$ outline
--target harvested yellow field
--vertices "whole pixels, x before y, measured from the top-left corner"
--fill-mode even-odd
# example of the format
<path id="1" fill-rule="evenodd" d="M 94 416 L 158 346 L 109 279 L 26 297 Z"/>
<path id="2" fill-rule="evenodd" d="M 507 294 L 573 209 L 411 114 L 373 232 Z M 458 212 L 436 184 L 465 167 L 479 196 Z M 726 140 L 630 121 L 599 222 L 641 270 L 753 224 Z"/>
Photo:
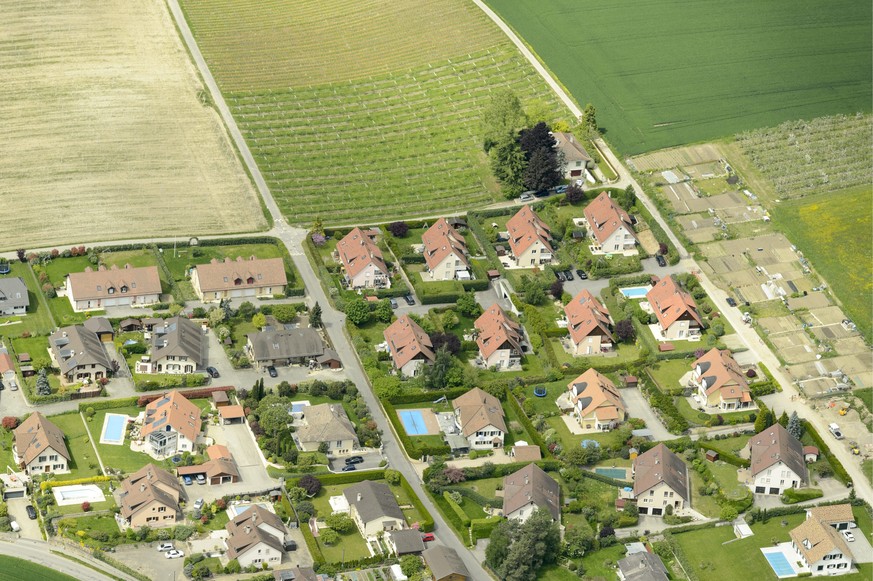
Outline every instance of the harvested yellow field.
<path id="1" fill-rule="evenodd" d="M 87 241 L 251 231 L 266 227 L 257 195 L 234 153 L 218 114 L 206 104 L 203 88 L 175 30 L 166 6 L 159 0 L 83 0 L 69 3 L 50 0 L 0 0 L 0 70 L 4 72 L 0 90 L 0 117 L 4 132 L 0 151 L 0 249 L 29 248 Z"/>

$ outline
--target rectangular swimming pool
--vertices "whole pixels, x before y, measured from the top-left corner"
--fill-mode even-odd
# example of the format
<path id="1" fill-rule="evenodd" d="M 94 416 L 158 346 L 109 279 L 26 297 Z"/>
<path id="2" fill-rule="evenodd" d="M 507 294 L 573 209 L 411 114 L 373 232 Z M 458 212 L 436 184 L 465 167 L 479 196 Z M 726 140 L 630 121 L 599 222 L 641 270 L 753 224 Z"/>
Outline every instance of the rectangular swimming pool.
<path id="1" fill-rule="evenodd" d="M 619 289 L 624 296 L 629 299 L 643 299 L 651 288 L 647 286 L 638 286 L 636 287 L 627 287 Z"/>
<path id="2" fill-rule="evenodd" d="M 762 552 L 776 575 L 780 578 L 793 577 L 797 575 L 797 571 L 795 569 L 786 557 L 784 553 L 778 549 L 767 552 L 762 548 Z"/>
<path id="3" fill-rule="evenodd" d="M 123 444 L 125 433 L 125 429 L 128 419 L 128 415 L 120 414 L 110 413 L 105 416 L 103 429 L 100 441 L 101 443 L 118 445 Z"/>
<path id="4" fill-rule="evenodd" d="M 421 410 L 398 410 L 398 414 L 408 435 L 428 435 L 429 432 L 426 426 Z"/>
<path id="5" fill-rule="evenodd" d="M 614 479 L 621 480 L 626 480 L 627 472 L 625 468 L 595 468 L 594 472 Z"/>

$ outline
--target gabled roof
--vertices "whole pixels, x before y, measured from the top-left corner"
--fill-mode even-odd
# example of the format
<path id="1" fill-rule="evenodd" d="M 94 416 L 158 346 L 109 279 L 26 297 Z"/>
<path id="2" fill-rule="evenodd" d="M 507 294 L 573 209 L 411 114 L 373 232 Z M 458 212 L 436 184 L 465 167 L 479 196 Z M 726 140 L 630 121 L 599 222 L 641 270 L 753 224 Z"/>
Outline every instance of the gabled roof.
<path id="1" fill-rule="evenodd" d="M 381 518 L 391 518 L 403 521 L 405 517 L 388 485 L 383 482 L 377 482 L 366 480 L 345 488 L 343 493 L 349 505 L 355 507 L 363 523 L 368 523 Z"/>
<path id="2" fill-rule="evenodd" d="M 347 440 L 358 441 L 355 429 L 341 404 L 333 404 L 326 403 L 304 407 L 303 412 L 305 424 L 295 424 L 295 434 L 300 442 L 325 442 Z"/>
<path id="3" fill-rule="evenodd" d="M 807 481 L 807 470 L 804 458 L 802 445 L 797 439 L 790 435 L 786 429 L 777 423 L 750 438 L 748 445 L 751 451 L 751 460 L 750 469 L 753 476 L 755 476 L 768 468 L 781 461 L 803 480 Z"/>
<path id="4" fill-rule="evenodd" d="M 698 312 L 697 306 L 690 294 L 680 288 L 672 276 L 668 276 L 655 283 L 646 296 L 647 300 L 651 306 L 662 328 L 667 329 L 675 322 L 686 315 L 696 321 L 699 326 L 703 326 L 702 320 Z"/>
<path id="5" fill-rule="evenodd" d="M 821 506 L 807 509 L 807 518 L 815 518 L 824 523 L 829 525 L 837 523 L 854 522 L 855 518 L 850 504 L 845 504 Z"/>
<path id="6" fill-rule="evenodd" d="M 455 550 L 441 545 L 435 545 L 423 551 L 422 555 L 435 580 L 440 581 L 448 578 L 453 575 L 461 576 L 466 579 L 471 577 L 468 570 Z"/>
<path id="7" fill-rule="evenodd" d="M 568 321 L 568 330 L 574 344 L 578 344 L 593 334 L 602 335 L 614 339 L 610 329 L 612 322 L 608 309 L 593 296 L 587 289 L 583 289 L 563 308 Z"/>
<path id="8" fill-rule="evenodd" d="M 626 414 L 626 409 L 621 400 L 618 389 L 608 378 L 591 368 L 579 376 L 568 384 L 571 399 L 583 418 L 592 413 L 601 421 L 612 420 L 622 420 Z"/>
<path id="9" fill-rule="evenodd" d="M 97 334 L 104 333 L 113 333 L 112 325 L 108 319 L 104 317 L 90 317 L 84 321 L 83 326 L 87 329 Z"/>
<path id="10" fill-rule="evenodd" d="M 0 373 L 5 373 L 10 371 L 14 371 L 15 367 L 11 356 L 7 353 L 3 352 L 4 353 L 0 353 Z"/>
<path id="11" fill-rule="evenodd" d="M 228 549 L 227 553 L 230 558 L 234 559 L 263 543 L 280 552 L 284 551 L 283 544 L 285 528 L 280 519 L 274 514 L 254 504 L 247 510 L 226 524 L 228 535 L 226 542 Z M 264 524 L 274 527 L 283 535 L 282 539 L 278 538 L 261 527 Z"/>
<path id="12" fill-rule="evenodd" d="M 464 237 L 457 232 L 444 218 L 439 218 L 422 236 L 422 241 L 424 248 L 423 254 L 428 268 L 433 270 L 448 256 L 452 254 L 468 268 L 471 268 L 467 256 L 467 247 Z"/>
<path id="13" fill-rule="evenodd" d="M 265 361 L 287 359 L 312 358 L 321 356 L 324 352 L 324 345 L 320 335 L 313 328 L 291 328 L 247 334 L 247 338 L 251 345 L 253 358 L 257 361 Z"/>
<path id="14" fill-rule="evenodd" d="M 751 401 L 751 395 L 748 384 L 739 365 L 732 356 L 730 351 L 713 348 L 694 362 L 692 366 L 693 371 L 700 368 L 700 380 L 705 381 L 707 396 L 719 391 L 722 400 L 739 400 L 745 402 Z"/>
<path id="15" fill-rule="evenodd" d="M 637 497 L 662 482 L 666 483 L 672 490 L 686 501 L 690 501 L 689 492 L 689 478 L 686 464 L 662 443 L 642 454 L 635 459 L 633 464 L 634 476 L 633 492 Z"/>
<path id="16" fill-rule="evenodd" d="M 165 431 L 168 425 L 175 431 L 185 436 L 189 441 L 194 442 L 201 429 L 200 409 L 188 400 L 179 391 L 175 390 L 151 402 L 145 408 L 145 419 L 140 433 L 144 438 L 155 431 Z"/>
<path id="17" fill-rule="evenodd" d="M 324 578 L 316 574 L 313 568 L 309 567 L 304 567 L 296 566 L 290 569 L 281 569 L 273 571 L 274 581 L 319 581 L 327 578 Z"/>
<path id="18" fill-rule="evenodd" d="M 529 206 L 525 205 L 508 221 L 506 225 L 509 236 L 509 244 L 513 255 L 517 258 L 539 239 L 548 251 L 552 252 L 550 228 Z"/>
<path id="19" fill-rule="evenodd" d="M 813 565 L 819 561 L 826 555 L 837 548 L 843 555 L 852 558 L 852 554 L 845 542 L 841 533 L 831 526 L 814 517 L 810 517 L 790 532 L 790 536 L 797 549 L 804 557 L 809 565 Z"/>
<path id="20" fill-rule="evenodd" d="M 426 549 L 421 537 L 421 532 L 417 529 L 403 529 L 389 532 L 392 541 L 395 546 L 398 557 L 404 554 L 419 553 Z"/>
<path id="21" fill-rule="evenodd" d="M 0 309 L 12 307 L 12 308 L 25 307 L 29 307 L 29 298 L 26 285 L 21 277 L 5 277 L 0 279 Z"/>
<path id="22" fill-rule="evenodd" d="M 226 446 L 222 445 L 215 444 L 207 447 L 205 451 L 209 459 L 224 458 L 232 458 L 232 455 L 229 450 Z"/>
<path id="23" fill-rule="evenodd" d="M 102 299 L 129 296 L 158 295 L 162 292 L 157 266 L 138 267 L 134 268 L 127 264 L 121 269 L 114 265 L 109 269 L 101 265 L 97 270 L 87 267 L 84 272 L 68 274 L 68 281 L 74 300 L 78 301 Z"/>
<path id="24" fill-rule="evenodd" d="M 542 452 L 539 446 L 531 445 L 515 445 L 512 449 L 512 455 L 515 459 L 515 461 L 522 462 L 534 462 L 542 459 Z"/>
<path id="25" fill-rule="evenodd" d="M 227 290 L 237 288 L 254 288 L 272 286 L 283 286 L 287 284 L 284 262 L 282 258 L 259 259 L 252 256 L 247 259 L 238 256 L 235 261 L 228 257 L 221 261 L 215 258 L 209 263 L 195 266 L 197 282 L 202 292 L 210 292 Z"/>
<path id="26" fill-rule="evenodd" d="M 635 239 L 637 239 L 628 213 L 615 203 L 609 196 L 607 192 L 602 192 L 584 208 L 584 213 L 592 235 L 601 245 L 618 229 L 623 226 L 628 233 Z"/>
<path id="27" fill-rule="evenodd" d="M 162 324 L 154 326 L 152 336 L 152 350 L 150 355 L 151 361 L 158 361 L 168 356 L 184 356 L 199 366 L 202 361 L 202 353 L 203 333 L 200 327 L 185 317 L 177 316 L 164 320 Z"/>
<path id="28" fill-rule="evenodd" d="M 121 513 L 124 518 L 129 519 L 138 512 L 146 508 L 154 501 L 179 512 L 178 498 L 183 490 L 176 477 L 150 463 L 121 482 L 122 490 L 120 497 Z"/>
<path id="29" fill-rule="evenodd" d="M 552 134 L 556 142 L 556 146 L 564 155 L 565 162 L 580 161 L 587 163 L 592 161 L 591 156 L 587 152 L 571 133 L 559 132 L 553 132 Z"/>
<path id="30" fill-rule="evenodd" d="M 559 520 L 560 514 L 560 485 L 535 464 L 531 463 L 519 470 L 505 477 L 503 483 L 504 491 L 503 514 L 508 515 L 532 502 L 538 507 L 549 512 L 554 520 Z"/>
<path id="31" fill-rule="evenodd" d="M 49 345 L 60 368 L 61 373 L 65 375 L 80 365 L 99 365 L 106 369 L 111 369 L 111 362 L 102 343 L 95 333 L 80 325 L 61 328 L 49 336 Z"/>
<path id="32" fill-rule="evenodd" d="M 69 461 L 71 457 L 64 440 L 64 434 L 56 425 L 51 422 L 40 412 L 34 412 L 14 430 L 15 446 L 18 456 L 27 464 L 50 448 L 65 458 Z"/>
<path id="33" fill-rule="evenodd" d="M 433 345 L 429 337 L 420 326 L 407 315 L 403 315 L 386 328 L 383 334 L 385 339 L 388 344 L 395 367 L 399 369 L 414 359 L 424 359 L 431 362 L 436 358 L 433 349 Z"/>
<path id="34" fill-rule="evenodd" d="M 361 229 L 356 227 L 337 243 L 337 250 L 340 260 L 344 267 L 348 276 L 353 278 L 371 264 L 387 276 L 388 272 L 381 250 Z"/>
<path id="35" fill-rule="evenodd" d="M 618 561 L 618 567 L 625 581 L 669 581 L 666 568 L 658 555 L 650 553 L 646 550 L 628 555 L 627 557 Z"/>
<path id="36" fill-rule="evenodd" d="M 520 324 L 509 318 L 506 313 L 496 302 L 480 315 L 474 323 L 475 328 L 479 331 L 476 340 L 481 355 L 486 359 L 499 349 L 506 348 L 511 348 L 521 353 L 521 343 L 523 339 L 523 332 Z"/>
<path id="37" fill-rule="evenodd" d="M 490 425 L 496 427 L 506 434 L 507 430 L 504 418 L 504 411 L 498 399 L 479 388 L 474 388 L 452 401 L 453 409 L 457 412 L 462 434 L 467 437 Z"/>
<path id="38" fill-rule="evenodd" d="M 167 488 L 175 490 L 181 495 L 183 489 L 177 478 L 168 471 L 158 467 L 154 463 L 149 463 L 131 475 L 122 482 L 122 485 L 135 486 L 143 482 L 163 486 Z"/>

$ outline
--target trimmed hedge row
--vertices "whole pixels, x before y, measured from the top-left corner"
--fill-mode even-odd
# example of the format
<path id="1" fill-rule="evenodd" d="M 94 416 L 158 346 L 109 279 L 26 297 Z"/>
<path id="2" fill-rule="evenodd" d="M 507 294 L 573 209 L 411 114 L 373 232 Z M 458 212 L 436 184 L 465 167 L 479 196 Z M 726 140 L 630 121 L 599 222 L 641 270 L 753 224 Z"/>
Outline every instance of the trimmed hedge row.
<path id="1" fill-rule="evenodd" d="M 802 420 L 804 428 L 814 441 L 816 445 L 819 449 L 822 455 L 826 457 L 834 472 L 834 476 L 842 483 L 846 485 L 851 482 L 851 478 L 840 461 L 834 456 L 829 447 L 821 437 L 812 424 L 806 420 Z"/>
<path id="2" fill-rule="evenodd" d="M 496 498 L 490 499 L 481 494 L 466 487 L 454 486 L 448 486 L 443 489 L 452 492 L 457 492 L 470 500 L 483 507 L 489 504 L 493 506 L 497 504 L 498 502 Z"/>
<path id="3" fill-rule="evenodd" d="M 313 536 L 308 523 L 301 523 L 300 529 L 301 529 L 305 543 L 313 559 L 313 564 L 323 564 L 327 562 L 318 544 Z"/>
<path id="4" fill-rule="evenodd" d="M 136 391 L 152 391 L 180 387 L 197 387 L 203 385 L 207 380 L 206 376 L 197 374 L 188 374 L 168 376 L 155 376 L 154 380 L 150 374 L 148 379 L 134 373 L 134 382 Z"/>
<path id="5" fill-rule="evenodd" d="M 424 505 L 418 495 L 413 491 L 411 486 L 403 475 L 400 473 L 400 485 L 409 497 L 413 505 L 422 516 L 419 528 L 424 532 L 431 532 L 434 528 L 434 518 Z"/>
<path id="6" fill-rule="evenodd" d="M 532 423 L 523 410 L 515 396 L 510 393 L 506 397 L 508 404 L 514 409 L 519 421 L 531 437 L 533 441 L 541 450 L 544 459 L 552 456 L 543 437 L 534 427 Z"/>
<path id="7" fill-rule="evenodd" d="M 794 504 L 811 500 L 817 498 L 823 497 L 823 491 L 819 489 L 809 488 L 797 489 L 789 488 L 784 491 L 781 497 L 782 502 L 786 504 Z"/>
<path id="8" fill-rule="evenodd" d="M 88 484 L 100 482 L 106 482 L 110 480 L 109 476 L 98 475 L 100 476 L 95 476 L 63 481 L 59 481 L 49 480 L 40 482 L 40 489 L 43 491 L 50 490 L 57 486 L 62 486 L 84 484 Z"/>
<path id="9" fill-rule="evenodd" d="M 503 518 L 499 516 L 492 516 L 483 518 L 471 519 L 470 524 L 470 534 L 472 543 L 475 544 L 480 539 L 489 538 L 494 528 Z"/>
<path id="10" fill-rule="evenodd" d="M 582 470 L 581 473 L 583 477 L 602 482 L 609 485 L 621 488 L 634 484 L 632 482 L 611 478 L 595 472 L 586 470 Z"/>
<path id="11" fill-rule="evenodd" d="M 461 506 L 454 502 L 449 491 L 443 491 L 443 497 L 446 502 L 460 520 L 463 527 L 469 527 L 471 523 L 471 519 L 466 513 Z"/>
<path id="12" fill-rule="evenodd" d="M 724 461 L 732 465 L 742 468 L 748 468 L 750 465 L 750 460 L 741 458 L 729 452 L 720 449 L 706 442 L 697 441 L 697 444 L 699 448 L 716 452 L 719 454 L 719 459 Z"/>
<path id="13" fill-rule="evenodd" d="M 434 504 L 438 509 L 444 518 L 466 546 L 470 546 L 470 542 L 469 535 L 464 535 L 462 531 L 464 531 L 465 527 L 461 520 L 452 508 L 448 504 L 444 496 L 440 494 L 434 494 L 429 491 L 428 492 Z"/>
<path id="14" fill-rule="evenodd" d="M 127 407 L 137 405 L 138 396 L 136 396 L 126 398 L 110 400 L 101 400 L 97 401 L 87 400 L 78 404 L 78 411 L 81 413 L 90 408 L 97 410 L 107 409 L 119 407 Z"/>
<path id="15" fill-rule="evenodd" d="M 188 399 L 206 398 L 211 397 L 213 392 L 230 392 L 235 390 L 235 387 L 231 386 L 225 386 L 221 387 L 213 387 L 182 392 L 184 396 Z M 135 404 L 139 407 L 144 407 L 149 403 L 164 396 L 163 392 L 158 394 L 149 394 L 140 396 L 135 399 Z"/>
<path id="16" fill-rule="evenodd" d="M 434 400 L 444 396 L 449 400 L 455 399 L 467 392 L 470 388 L 460 387 L 445 390 L 430 392 L 416 392 L 399 394 L 390 398 L 389 402 L 395 405 L 417 403 L 432 403 Z"/>
<path id="17" fill-rule="evenodd" d="M 382 402 L 385 413 L 392 424 L 397 435 L 406 452 L 409 457 L 418 460 L 424 455 L 435 456 L 450 454 L 452 449 L 447 445 L 439 446 L 416 446 L 405 430 L 393 405 L 387 401 Z"/>

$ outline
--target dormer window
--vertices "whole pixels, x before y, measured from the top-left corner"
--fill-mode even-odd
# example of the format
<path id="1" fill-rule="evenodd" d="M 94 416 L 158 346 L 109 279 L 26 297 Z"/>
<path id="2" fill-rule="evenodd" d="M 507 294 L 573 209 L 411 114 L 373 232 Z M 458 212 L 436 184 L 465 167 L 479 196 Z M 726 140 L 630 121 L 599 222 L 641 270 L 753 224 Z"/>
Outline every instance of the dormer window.
<path id="1" fill-rule="evenodd" d="M 101 291 L 102 291 L 102 287 L 103 286 L 99 285 L 98 284 L 96 288 L 98 292 Z"/>
<path id="2" fill-rule="evenodd" d="M 253 277 L 249 277 L 246 282 L 248 285 L 254 284 L 255 281 Z"/>
<path id="3" fill-rule="evenodd" d="M 240 286 L 242 283 L 242 279 L 238 278 L 234 279 L 234 285 L 236 286 Z"/>
<path id="4" fill-rule="evenodd" d="M 120 290 L 121 290 L 122 293 L 126 293 L 128 292 L 128 288 L 125 284 L 124 286 L 122 286 Z"/>
<path id="5" fill-rule="evenodd" d="M 108 287 L 107 290 L 108 294 L 110 294 L 110 295 L 115 293 L 115 288 L 113 287 Z"/>

